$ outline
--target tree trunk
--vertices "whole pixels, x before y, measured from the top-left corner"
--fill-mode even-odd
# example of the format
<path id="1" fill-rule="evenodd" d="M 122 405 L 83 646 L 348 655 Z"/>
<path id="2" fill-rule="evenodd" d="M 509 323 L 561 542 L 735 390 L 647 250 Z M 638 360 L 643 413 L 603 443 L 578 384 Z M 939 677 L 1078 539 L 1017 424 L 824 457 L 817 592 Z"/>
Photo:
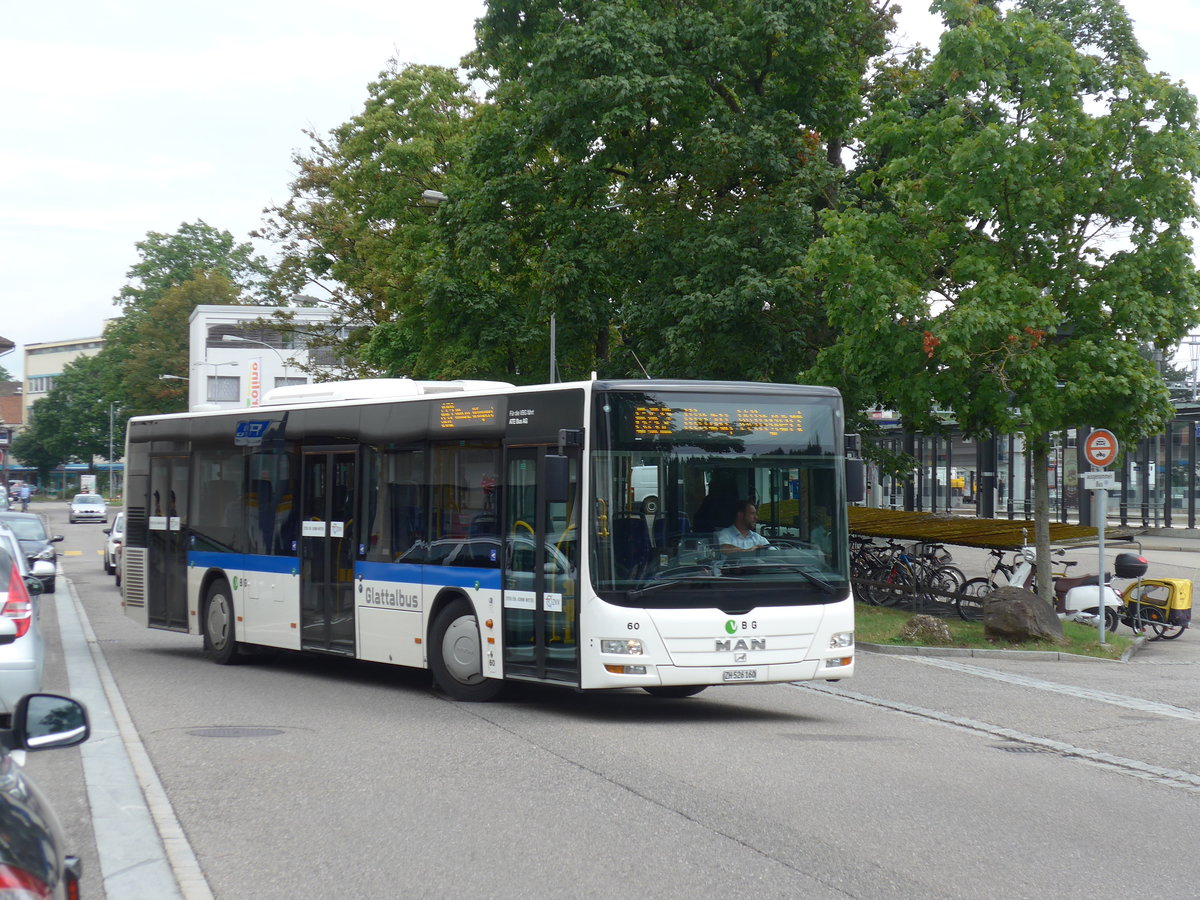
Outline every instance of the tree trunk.
<path id="1" fill-rule="evenodd" d="M 1048 484 L 1048 444 L 1044 441 L 1034 441 L 1032 448 L 1036 561 L 1036 593 L 1049 604 L 1054 605 L 1053 583 L 1051 565 L 1049 526 L 1050 522 L 1050 508 Z"/>

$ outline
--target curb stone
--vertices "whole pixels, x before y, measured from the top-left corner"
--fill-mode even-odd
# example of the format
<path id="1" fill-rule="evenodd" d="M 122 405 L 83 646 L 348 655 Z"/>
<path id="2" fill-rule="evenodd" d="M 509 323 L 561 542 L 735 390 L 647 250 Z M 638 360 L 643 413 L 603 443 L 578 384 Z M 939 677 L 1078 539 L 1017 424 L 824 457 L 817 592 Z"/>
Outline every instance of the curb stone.
<path id="1" fill-rule="evenodd" d="M 1113 663 L 1128 663 L 1133 655 L 1147 643 L 1148 639 L 1140 635 L 1118 660 L 1107 659 L 1057 651 L 1031 651 L 1007 649 L 890 645 L 860 642 L 855 646 L 868 652 L 890 655 L 910 655 L 952 658 L 957 657 L 1016 659 L 1031 661 L 1059 661 Z"/>

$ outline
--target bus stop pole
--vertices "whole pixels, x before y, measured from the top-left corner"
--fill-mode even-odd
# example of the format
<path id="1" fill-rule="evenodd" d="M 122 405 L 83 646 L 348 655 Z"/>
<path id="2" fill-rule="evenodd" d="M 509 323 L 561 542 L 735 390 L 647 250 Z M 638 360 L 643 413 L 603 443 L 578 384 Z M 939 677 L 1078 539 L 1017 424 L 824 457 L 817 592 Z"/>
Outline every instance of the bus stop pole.
<path id="1" fill-rule="evenodd" d="M 1095 491 L 1096 507 L 1096 518 L 1098 538 L 1099 572 L 1098 580 L 1099 584 L 1099 615 L 1098 630 L 1099 642 L 1102 646 L 1106 641 L 1105 628 L 1106 598 L 1107 580 L 1105 576 L 1105 529 L 1107 513 L 1107 489 L 1101 488 Z"/>

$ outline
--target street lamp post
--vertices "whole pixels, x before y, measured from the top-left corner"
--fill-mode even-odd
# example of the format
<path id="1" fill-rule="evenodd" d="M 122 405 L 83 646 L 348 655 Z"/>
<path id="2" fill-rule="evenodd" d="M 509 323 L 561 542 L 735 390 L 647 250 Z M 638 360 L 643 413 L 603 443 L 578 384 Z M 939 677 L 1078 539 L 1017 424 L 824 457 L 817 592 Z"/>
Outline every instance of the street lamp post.
<path id="1" fill-rule="evenodd" d="M 266 342 L 247 338 L 238 335 L 224 334 L 221 339 L 225 342 L 254 344 L 271 350 L 276 355 L 280 362 L 283 369 L 285 381 L 289 378 L 289 360 L 282 355 L 277 348 Z M 291 361 L 296 362 L 293 358 Z"/>

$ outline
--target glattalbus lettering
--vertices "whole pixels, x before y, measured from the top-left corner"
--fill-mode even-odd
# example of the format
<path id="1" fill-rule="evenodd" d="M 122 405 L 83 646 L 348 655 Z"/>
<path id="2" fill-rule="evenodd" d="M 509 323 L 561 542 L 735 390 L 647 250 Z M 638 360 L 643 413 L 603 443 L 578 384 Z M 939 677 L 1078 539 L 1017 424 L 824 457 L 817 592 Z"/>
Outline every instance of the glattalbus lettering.
<path id="1" fill-rule="evenodd" d="M 420 609 L 420 599 L 417 593 L 408 594 L 400 590 L 383 589 L 368 587 L 365 592 L 366 605 L 380 607 L 415 610 Z"/>

